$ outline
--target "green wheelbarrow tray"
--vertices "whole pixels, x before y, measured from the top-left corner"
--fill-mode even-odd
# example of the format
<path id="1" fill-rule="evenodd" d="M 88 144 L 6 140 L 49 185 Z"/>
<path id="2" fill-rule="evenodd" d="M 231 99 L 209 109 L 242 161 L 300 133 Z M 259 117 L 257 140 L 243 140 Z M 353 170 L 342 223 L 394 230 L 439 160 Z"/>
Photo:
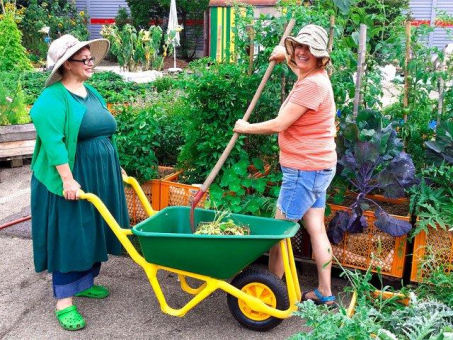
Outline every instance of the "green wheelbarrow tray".
<path id="1" fill-rule="evenodd" d="M 182 207 L 177 206 L 164 209 L 133 227 L 132 233 L 138 237 L 146 262 L 208 276 L 219 279 L 229 279 L 242 270 L 266 252 L 280 241 L 294 236 L 300 227 L 298 223 L 270 218 L 252 216 L 236 214 L 231 214 L 227 219 L 231 219 L 237 224 L 248 225 L 252 234 L 243 236 L 229 235 L 202 235 L 192 234 L 189 217 L 190 213 L 190 207 Z M 202 209 L 195 209 L 195 226 L 202 222 L 212 222 L 215 218 L 215 211 Z"/>

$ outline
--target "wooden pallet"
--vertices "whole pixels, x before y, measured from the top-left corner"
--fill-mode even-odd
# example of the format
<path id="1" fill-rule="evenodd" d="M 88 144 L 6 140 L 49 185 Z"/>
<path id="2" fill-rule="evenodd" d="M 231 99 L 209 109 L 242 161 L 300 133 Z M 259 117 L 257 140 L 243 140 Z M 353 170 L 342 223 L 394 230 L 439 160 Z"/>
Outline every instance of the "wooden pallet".
<path id="1" fill-rule="evenodd" d="M 28 124 L 21 125 L 1 126 L 0 129 L 0 161 L 9 161 L 12 167 L 23 166 L 23 160 L 31 157 L 33 153 L 36 139 L 36 131 L 33 124 Z"/>

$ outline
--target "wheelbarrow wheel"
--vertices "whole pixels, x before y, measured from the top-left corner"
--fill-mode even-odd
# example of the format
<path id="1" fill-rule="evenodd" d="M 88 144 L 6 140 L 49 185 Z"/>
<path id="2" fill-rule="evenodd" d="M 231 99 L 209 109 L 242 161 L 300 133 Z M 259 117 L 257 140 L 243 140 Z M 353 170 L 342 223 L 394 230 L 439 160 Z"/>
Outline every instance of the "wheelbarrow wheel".
<path id="1" fill-rule="evenodd" d="M 289 307 L 289 300 L 287 290 L 282 280 L 267 270 L 253 266 L 247 269 L 238 275 L 232 280 L 231 284 L 235 287 L 252 296 L 258 298 L 270 307 L 285 310 Z M 248 306 L 245 301 L 240 300 L 228 293 L 227 298 L 228 306 L 234 318 L 241 324 L 247 328 L 257 331 L 267 331 L 279 325 L 284 320 L 272 316 L 266 313 L 255 311 Z"/>

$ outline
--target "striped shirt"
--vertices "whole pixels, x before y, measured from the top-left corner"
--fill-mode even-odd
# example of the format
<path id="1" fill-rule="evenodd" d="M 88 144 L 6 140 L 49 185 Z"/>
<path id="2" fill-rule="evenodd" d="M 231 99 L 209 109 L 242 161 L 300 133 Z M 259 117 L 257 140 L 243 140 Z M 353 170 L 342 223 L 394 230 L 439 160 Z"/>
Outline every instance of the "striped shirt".
<path id="1" fill-rule="evenodd" d="M 284 108 L 288 102 L 294 103 L 309 109 L 289 127 L 285 130 L 279 133 L 280 163 L 282 166 L 309 171 L 320 170 L 335 167 L 337 160 L 335 140 L 334 139 L 336 130 L 335 123 L 335 112 L 336 112 L 331 83 L 325 70 L 319 70 L 311 74 L 304 79 L 297 81 L 280 110 Z"/>

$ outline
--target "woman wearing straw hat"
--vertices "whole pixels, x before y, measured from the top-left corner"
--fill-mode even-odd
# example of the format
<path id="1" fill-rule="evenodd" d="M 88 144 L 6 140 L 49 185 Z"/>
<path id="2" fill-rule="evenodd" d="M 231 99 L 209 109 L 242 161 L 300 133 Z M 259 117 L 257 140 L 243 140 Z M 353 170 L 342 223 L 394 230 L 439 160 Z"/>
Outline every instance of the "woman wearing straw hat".
<path id="1" fill-rule="evenodd" d="M 325 29 L 316 25 L 307 25 L 301 29 L 296 37 L 288 37 L 285 41 L 285 47 L 277 46 L 269 59 L 281 62 L 286 58 L 289 65 L 298 78 L 287 99 L 282 105 L 276 118 L 260 123 L 250 124 L 242 120 L 237 120 L 234 131 L 239 133 L 256 134 L 279 134 L 280 162 L 283 174 L 283 181 L 277 204 L 276 218 L 298 221 L 303 218 L 305 227 L 310 235 L 314 255 L 317 266 L 319 283 L 318 288 L 313 291 L 303 293 L 303 300 L 311 299 L 317 304 L 333 305 L 336 298 L 331 293 L 331 265 L 332 255 L 331 246 L 327 236 L 324 224 L 324 214 L 326 199 L 326 191 L 334 176 L 337 159 L 335 141 L 335 106 L 332 87 L 325 68 L 330 59 L 327 49 L 328 38 Z M 276 246 L 270 251 L 269 268 L 272 272 L 281 278 L 284 272 L 280 247 Z"/>
<path id="2" fill-rule="evenodd" d="M 77 330 L 85 327 L 85 321 L 73 303 L 73 297 L 104 298 L 110 294 L 106 287 L 94 284 L 94 279 L 99 273 L 101 262 L 107 261 L 109 254 L 121 254 L 121 245 L 101 217 L 87 201 L 78 201 L 79 188 L 98 195 L 121 225 L 128 225 L 129 221 L 118 157 L 112 138 L 116 128 L 116 122 L 106 107 L 105 101 L 95 89 L 84 82 L 92 76 L 94 67 L 103 59 L 109 48 L 109 41 L 102 39 L 81 42 L 71 35 L 64 35 L 50 45 L 48 54 L 55 64 L 42 93 L 32 107 L 30 114 L 37 131 L 36 145 L 31 166 L 33 171 L 31 186 L 32 232 L 35 270 L 39 272 L 46 270 L 52 274 L 53 293 L 57 300 L 55 314 L 61 326 L 67 330 Z"/>

